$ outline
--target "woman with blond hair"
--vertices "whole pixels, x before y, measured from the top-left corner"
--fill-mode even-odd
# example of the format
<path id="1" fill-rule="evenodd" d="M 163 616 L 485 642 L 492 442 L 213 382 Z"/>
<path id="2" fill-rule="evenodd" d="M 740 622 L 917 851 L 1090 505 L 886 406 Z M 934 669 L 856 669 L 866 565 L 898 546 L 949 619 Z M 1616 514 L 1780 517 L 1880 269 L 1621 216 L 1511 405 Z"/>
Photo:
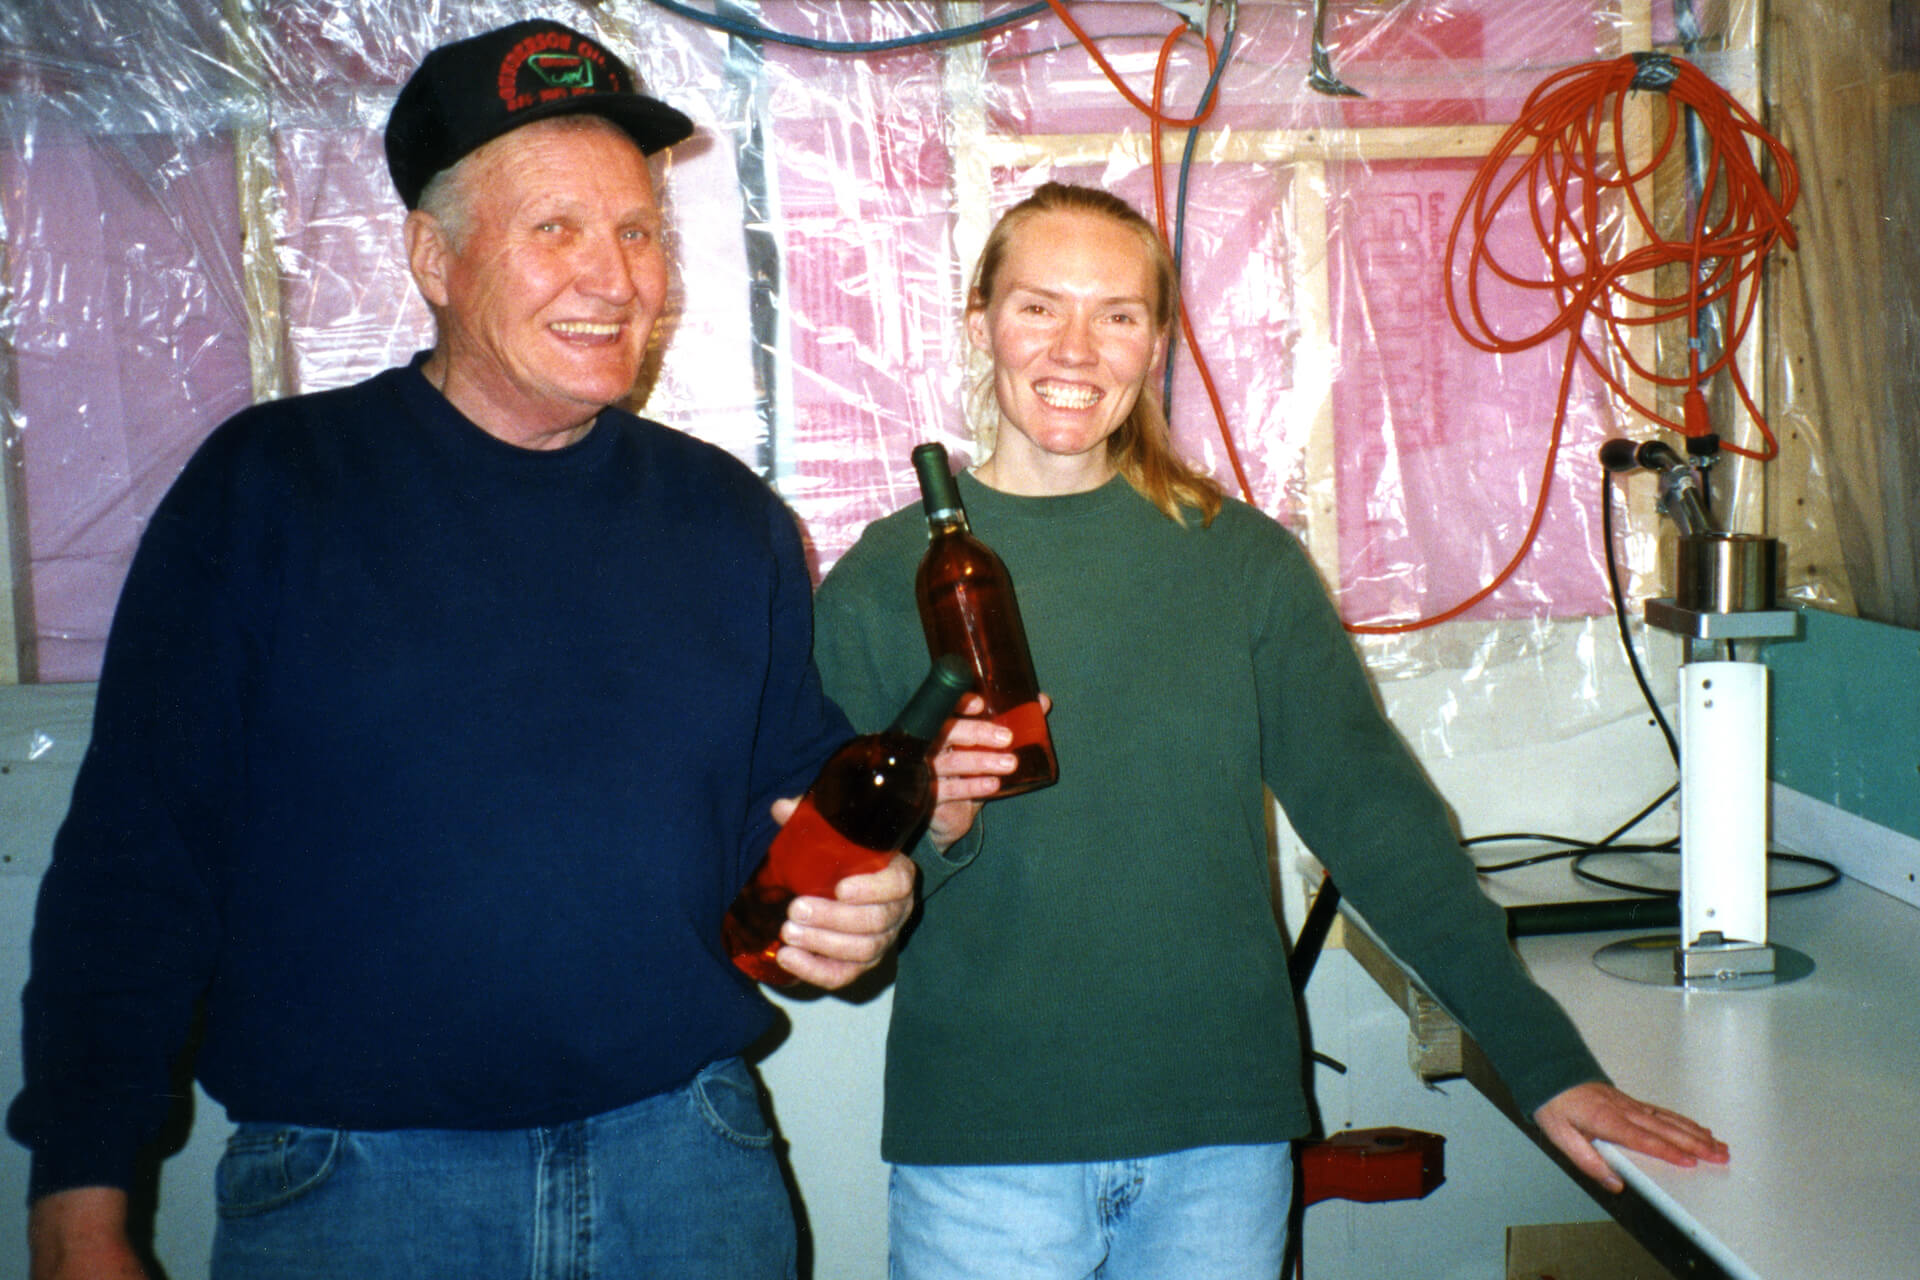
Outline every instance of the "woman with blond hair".
<path id="1" fill-rule="evenodd" d="M 1563 1012 L 1526 977 L 1458 847 L 1445 806 L 1379 710 L 1366 674 L 1301 546 L 1281 527 L 1174 454 L 1152 382 L 1173 331 L 1177 281 L 1162 240 L 1134 209 L 1102 190 L 1048 183 L 1007 213 L 989 236 L 967 301 L 967 338 L 990 362 L 990 452 L 958 481 L 975 531 L 1004 558 L 1016 585 L 1060 763 L 1058 784 L 989 804 L 965 841 L 922 861 L 922 913 L 902 947 L 888 1043 L 883 1154 L 892 1164 L 889 1253 L 895 1278 L 1275 1280 L 1281 1265 L 1292 1179 L 1290 1141 L 1310 1131 L 1300 1030 L 1270 892 L 1265 788 L 1371 925 L 1474 1036 L 1548 1137 L 1604 1185 L 1619 1185 L 1589 1141 L 1601 1137 L 1683 1164 L 1727 1157 L 1705 1128 L 1615 1091 Z M 874 523 L 818 592 L 816 654 L 829 691 L 863 729 L 884 723 L 926 665 L 912 584 L 926 529 L 917 506 Z M 954 740 L 985 775 L 1012 768 L 997 732 L 978 720 Z"/>

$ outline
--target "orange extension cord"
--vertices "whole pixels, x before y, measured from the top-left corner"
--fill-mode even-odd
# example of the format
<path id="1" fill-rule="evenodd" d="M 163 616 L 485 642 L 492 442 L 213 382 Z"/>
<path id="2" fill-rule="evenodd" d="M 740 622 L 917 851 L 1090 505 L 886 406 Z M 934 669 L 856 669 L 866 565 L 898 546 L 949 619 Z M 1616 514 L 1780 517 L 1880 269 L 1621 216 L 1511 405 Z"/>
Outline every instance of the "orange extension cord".
<path id="1" fill-rule="evenodd" d="M 1797 200 L 1800 177 L 1792 157 L 1740 104 L 1691 63 L 1661 55 L 1628 56 L 1561 70 L 1538 86 L 1475 176 L 1449 233 L 1446 257 L 1448 314 L 1468 343 L 1494 354 L 1517 353 L 1564 332 L 1568 346 L 1534 508 L 1518 549 L 1493 579 L 1465 599 L 1434 615 L 1402 622 L 1345 624 L 1353 634 L 1400 634 L 1431 627 L 1464 614 L 1503 586 L 1530 553 L 1543 523 L 1579 356 L 1624 403 L 1655 423 L 1693 437 L 1712 432 L 1702 387 L 1724 372 L 1765 442 L 1759 451 L 1725 443 L 1724 450 L 1763 462 L 1777 456 L 1778 446 L 1741 373 L 1736 358 L 1757 310 L 1760 265 L 1776 244 L 1797 245 L 1788 217 Z M 1697 115 L 1708 145 L 1702 187 L 1687 240 L 1662 238 L 1639 190 L 1683 142 L 1684 111 L 1668 111 L 1664 134 L 1640 168 L 1626 170 L 1626 95 L 1654 87 Z M 1048 2 L 1120 94 L 1150 121 L 1156 222 L 1167 239 L 1162 129 L 1199 127 L 1211 115 L 1218 98 L 1191 119 L 1168 116 L 1161 106 L 1171 52 L 1189 29 L 1182 23 L 1167 34 L 1157 60 L 1151 101 L 1142 100 L 1127 86 L 1060 0 Z M 1690 354 L 1686 374 L 1675 378 L 1641 366 L 1627 343 L 1628 330 L 1685 318 L 1690 352 L 1700 351 L 1701 312 L 1716 306 L 1733 319 L 1722 349 L 1709 364 Z M 1481 283 L 1488 275 L 1509 289 L 1550 292 L 1560 308 L 1552 320 L 1530 334 L 1499 334 L 1481 306 Z M 1539 278 L 1529 278 L 1496 259 L 1487 241 L 1495 220 L 1517 192 L 1524 198 L 1541 256 Z M 1587 340 L 1587 320 L 1596 319 L 1632 373 L 1659 387 L 1684 387 L 1682 420 L 1674 423 L 1633 395 Z M 1181 298 L 1178 308 L 1182 334 L 1205 388 L 1236 480 L 1249 502 L 1255 501 L 1220 396 Z M 1683 292 L 1665 297 L 1627 283 L 1670 263 L 1685 265 Z M 1607 232 L 1605 222 L 1622 202 L 1641 233 Z M 1777 176 L 1779 196 L 1770 192 L 1748 144 L 1756 142 Z M 1472 224 L 1465 269 L 1456 272 L 1462 229 Z M 1606 258 L 1608 240 L 1639 245 L 1616 260 Z M 1217 55 L 1211 38 L 1203 33 L 1211 74 Z M 1472 323 L 1463 317 L 1456 291 L 1463 286 Z M 1503 181 L 1500 173 L 1522 151 L 1527 155 Z M 1621 192 L 1623 202 L 1606 201 L 1609 191 Z"/>
<path id="2" fill-rule="evenodd" d="M 1466 341 L 1486 352 L 1512 354 L 1564 333 L 1568 346 L 1535 506 L 1519 547 L 1503 569 L 1473 595 L 1436 615 L 1407 622 L 1348 625 L 1358 634 L 1397 634 L 1432 626 L 1460 615 L 1499 589 L 1531 551 L 1543 521 L 1578 357 L 1624 402 L 1658 425 L 1696 437 L 1712 432 L 1701 386 L 1724 372 L 1765 442 L 1759 451 L 1724 444 L 1725 451 L 1764 462 L 1777 455 L 1777 445 L 1741 374 L 1736 357 L 1756 312 L 1761 262 L 1777 243 L 1797 244 L 1788 216 L 1797 200 L 1799 179 L 1792 157 L 1742 106 L 1697 68 L 1679 58 L 1626 56 L 1556 72 L 1536 89 L 1475 176 L 1449 234 L 1446 258 L 1448 312 Z M 1625 104 L 1629 92 L 1658 87 L 1697 116 L 1708 144 L 1702 189 L 1687 240 L 1662 238 L 1639 189 L 1682 143 L 1684 112 L 1668 111 L 1665 131 L 1642 166 L 1628 171 Z M 1480 290 L 1488 278 L 1511 290 L 1550 293 L 1560 308 L 1554 318 L 1529 334 L 1500 334 L 1482 307 Z M 1636 362 L 1626 339 L 1633 328 L 1685 319 L 1691 355 L 1684 376 L 1665 376 Z M 1530 277 L 1500 262 L 1489 249 L 1488 235 L 1507 202 L 1522 199 L 1540 251 L 1539 275 Z M 1587 340 L 1586 323 L 1596 321 L 1632 371 L 1656 386 L 1684 387 L 1682 422 L 1673 422 L 1632 395 Z M 1709 364 L 1699 359 L 1701 313 L 1717 305 L 1732 319 L 1724 347 Z M 1666 297 L 1627 282 L 1668 265 L 1685 266 L 1683 291 Z M 1748 144 L 1756 142 L 1776 173 L 1780 196 L 1771 195 Z M 1641 235 L 1606 231 L 1606 219 L 1622 203 Z M 1608 241 L 1639 244 L 1613 261 L 1606 257 Z M 1464 269 L 1456 270 L 1466 227 L 1472 228 Z M 1456 291 L 1464 286 L 1470 322 L 1462 313 Z M 1509 173 L 1509 160 L 1529 152 Z"/>

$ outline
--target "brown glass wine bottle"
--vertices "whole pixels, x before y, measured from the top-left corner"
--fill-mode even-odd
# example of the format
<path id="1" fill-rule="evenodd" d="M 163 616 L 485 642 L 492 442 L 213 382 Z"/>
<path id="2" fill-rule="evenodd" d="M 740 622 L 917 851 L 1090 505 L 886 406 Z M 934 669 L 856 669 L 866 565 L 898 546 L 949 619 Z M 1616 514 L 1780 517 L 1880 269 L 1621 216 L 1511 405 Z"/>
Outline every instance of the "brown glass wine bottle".
<path id="1" fill-rule="evenodd" d="M 944 446 L 930 443 L 917 446 L 912 453 L 929 525 L 930 543 L 916 574 L 916 597 L 930 655 L 959 654 L 970 664 L 988 717 L 1014 732 L 1009 749 L 1016 757 L 1016 767 L 990 799 L 1014 795 L 1051 785 L 1058 777 L 1057 762 L 1013 585 L 1002 560 L 972 532 Z"/>
<path id="2" fill-rule="evenodd" d="M 853 738 L 832 755 L 770 845 L 768 856 L 729 908 L 721 928 L 733 964 L 759 981 L 783 986 L 797 980 L 777 962 L 780 928 L 796 895 L 831 897 L 842 878 L 883 869 L 928 820 L 936 803 L 930 748 L 958 700 L 971 685 L 971 673 L 960 659 L 936 661 L 931 672 L 886 731 Z"/>

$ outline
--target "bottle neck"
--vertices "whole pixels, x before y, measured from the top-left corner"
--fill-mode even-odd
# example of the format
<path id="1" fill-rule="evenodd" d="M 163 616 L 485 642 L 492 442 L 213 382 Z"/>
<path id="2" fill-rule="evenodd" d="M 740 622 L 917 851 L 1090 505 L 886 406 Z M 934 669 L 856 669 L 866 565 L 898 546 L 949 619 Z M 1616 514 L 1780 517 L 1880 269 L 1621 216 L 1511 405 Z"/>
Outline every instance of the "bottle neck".
<path id="1" fill-rule="evenodd" d="M 943 535 L 970 532 L 970 524 L 964 509 L 956 508 L 947 508 L 929 513 L 927 517 L 930 537 L 935 537 Z"/>
<path id="2" fill-rule="evenodd" d="M 944 447 L 935 442 L 916 446 L 911 455 L 923 497 L 923 504 L 932 536 L 954 532 L 967 532 L 969 527 L 956 476 L 952 474 Z"/>
<path id="3" fill-rule="evenodd" d="M 948 654 L 936 661 L 928 675 L 891 724 L 889 731 L 906 735 L 928 743 L 936 736 L 961 697 L 973 683 L 973 672 L 964 659 Z"/>

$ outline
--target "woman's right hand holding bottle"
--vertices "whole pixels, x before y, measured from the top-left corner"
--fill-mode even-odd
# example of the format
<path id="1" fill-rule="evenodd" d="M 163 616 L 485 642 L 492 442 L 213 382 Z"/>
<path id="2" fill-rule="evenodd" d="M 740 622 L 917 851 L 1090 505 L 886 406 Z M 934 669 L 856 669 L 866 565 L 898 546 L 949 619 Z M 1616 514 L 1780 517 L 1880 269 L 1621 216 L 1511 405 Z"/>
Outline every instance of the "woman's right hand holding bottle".
<path id="1" fill-rule="evenodd" d="M 970 693 L 961 700 L 957 716 L 948 723 L 941 748 L 932 759 L 936 779 L 938 802 L 929 823 L 928 836 L 942 852 L 969 831 L 983 801 L 997 793 L 1001 778 L 1017 768 L 1017 758 L 1006 749 L 1012 742 L 1012 730 L 985 717 L 985 702 L 978 693 Z M 1041 694 L 1042 709 L 1050 708 L 1050 698 Z"/>

